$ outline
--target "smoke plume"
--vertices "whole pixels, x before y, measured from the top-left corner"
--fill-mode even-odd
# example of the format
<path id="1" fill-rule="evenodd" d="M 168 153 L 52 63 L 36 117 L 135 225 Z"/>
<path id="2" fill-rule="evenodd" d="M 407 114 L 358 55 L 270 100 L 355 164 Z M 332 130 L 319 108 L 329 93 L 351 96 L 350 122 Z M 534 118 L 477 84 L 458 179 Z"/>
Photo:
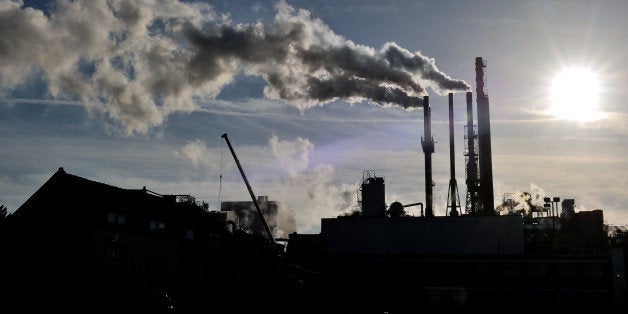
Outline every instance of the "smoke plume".
<path id="1" fill-rule="evenodd" d="M 497 212 L 503 215 L 514 214 L 518 213 L 526 217 L 529 217 L 533 211 L 538 212 L 545 211 L 543 204 L 543 198 L 546 193 L 540 187 L 533 183 L 530 183 L 530 189 L 532 192 L 513 193 L 507 196 L 505 196 L 501 204 L 496 207 L 496 212 Z"/>
<path id="2" fill-rule="evenodd" d="M 320 228 L 320 217 L 334 217 L 352 210 L 357 204 L 356 193 L 359 182 L 349 183 L 336 182 L 334 167 L 326 164 L 310 165 L 310 156 L 316 147 L 309 139 L 298 137 L 292 140 L 285 140 L 272 135 L 268 141 L 268 146 L 260 147 L 241 147 L 237 151 L 256 156 L 256 167 L 247 168 L 247 176 L 255 187 L 256 195 L 267 195 L 269 199 L 278 202 L 278 209 L 274 212 L 268 212 L 269 221 L 275 219 L 278 224 L 271 226 L 278 236 L 285 236 L 294 230 L 280 228 L 283 226 L 296 225 L 298 232 L 318 232 Z M 201 140 L 196 140 L 186 144 L 174 152 L 195 171 L 202 169 L 208 172 L 220 170 L 210 168 L 220 162 L 216 160 L 221 153 L 218 147 L 209 147 Z M 225 170 L 223 198 L 249 201 L 249 194 L 240 194 L 244 190 L 241 178 L 231 161 L 224 165 L 231 165 Z M 250 223 L 256 214 L 252 216 L 240 217 L 242 224 Z M 265 180 L 255 180 L 264 176 Z M 254 208 L 245 208 L 255 212 Z"/>
<path id="3" fill-rule="evenodd" d="M 179 156 L 188 162 L 195 167 L 208 167 L 211 165 L 211 161 L 205 157 L 208 155 L 208 150 L 205 143 L 199 139 L 197 139 L 191 142 L 190 142 L 184 146 L 179 150 L 174 151 L 175 155 Z"/>
<path id="4" fill-rule="evenodd" d="M 279 140 L 277 136 L 273 135 L 269 140 L 269 146 L 272 154 L 280 164 L 282 169 L 285 169 L 290 177 L 294 177 L 305 170 L 309 162 L 309 155 L 315 146 L 307 139 L 298 138 L 294 141 L 287 141 Z"/>
<path id="5" fill-rule="evenodd" d="M 239 74 L 263 77 L 268 82 L 263 94 L 270 99 L 284 99 L 302 109 L 339 99 L 350 102 L 367 101 L 382 105 L 397 105 L 405 108 L 419 106 L 428 86 L 437 93 L 468 90 L 469 86 L 464 81 L 452 79 L 437 68 L 434 60 L 416 52 L 411 52 L 393 43 L 388 43 L 378 50 L 355 43 L 334 33 L 321 20 L 312 18 L 307 10 L 297 10 L 282 2 L 276 5 L 277 13 L 271 23 L 232 24 L 226 14 L 217 14 L 208 4 L 162 0 L 111 0 L 107 1 L 59 0 L 52 2 L 46 12 L 25 6 L 22 1 L 0 0 L 0 93 L 5 94 L 36 76 L 44 79 L 51 96 L 57 99 L 80 101 L 89 109 L 104 112 L 129 134 L 145 133 L 152 127 L 160 125 L 168 115 L 174 112 L 190 112 L 196 109 L 196 100 L 213 98 Z"/>

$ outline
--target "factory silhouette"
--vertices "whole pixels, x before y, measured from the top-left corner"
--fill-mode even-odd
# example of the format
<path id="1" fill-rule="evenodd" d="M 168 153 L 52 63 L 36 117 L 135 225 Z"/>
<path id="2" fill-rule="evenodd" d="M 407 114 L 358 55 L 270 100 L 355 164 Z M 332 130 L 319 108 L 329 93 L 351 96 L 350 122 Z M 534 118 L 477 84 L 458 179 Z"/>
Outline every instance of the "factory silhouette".
<path id="1" fill-rule="evenodd" d="M 562 311 L 576 313 L 603 313 L 627 309 L 626 275 L 628 245 L 623 230 L 611 230 L 603 222 L 603 210 L 576 211 L 575 199 L 545 198 L 543 207 L 532 204 L 525 193 L 519 198 L 505 198 L 502 204 L 494 205 L 489 100 L 484 90 L 484 59 L 475 59 L 477 122 L 474 126 L 472 92 L 466 92 L 467 120 L 464 131 L 465 182 L 467 189 L 464 205 L 460 200 L 454 165 L 453 94 L 449 94 L 450 176 L 446 216 L 434 216 L 431 154 L 435 152 L 428 95 L 422 98 L 424 126 L 421 144 L 425 159 L 425 202 L 406 204 L 395 202 L 385 205 L 385 179 L 371 171 L 363 171 L 359 193 L 360 212 L 322 219 L 320 234 L 297 234 L 292 211 L 280 213 L 281 206 L 267 196 L 255 196 L 226 133 L 224 137 L 250 194 L 251 201 L 223 202 L 219 211 L 210 211 L 206 203 L 198 203 L 193 196 L 160 194 L 147 189 L 125 189 L 79 177 L 60 169 L 11 215 L 3 215 L 0 225 L 2 244 L 2 296 L 0 303 L 2 309 L 99 312 L 107 313 L 133 311 L 160 313 L 248 313 L 252 312 L 309 313 L 467 313 L 473 311 Z M 408 216 L 406 208 L 420 206 L 420 216 Z"/>

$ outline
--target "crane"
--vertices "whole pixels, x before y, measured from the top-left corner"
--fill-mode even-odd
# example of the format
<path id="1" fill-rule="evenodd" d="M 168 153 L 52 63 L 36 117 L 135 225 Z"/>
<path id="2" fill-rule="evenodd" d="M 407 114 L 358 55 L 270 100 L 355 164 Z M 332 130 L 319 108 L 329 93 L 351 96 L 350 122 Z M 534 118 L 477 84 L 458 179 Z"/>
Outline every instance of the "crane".
<path id="1" fill-rule="evenodd" d="M 271 242 L 274 243 L 274 238 L 270 229 L 265 219 L 258 203 L 255 195 L 246 177 L 241 165 L 231 144 L 227 136 L 227 133 L 224 133 L 221 137 L 225 139 L 225 140 L 236 163 L 246 185 L 260 219 L 262 222 L 265 230 Z"/>

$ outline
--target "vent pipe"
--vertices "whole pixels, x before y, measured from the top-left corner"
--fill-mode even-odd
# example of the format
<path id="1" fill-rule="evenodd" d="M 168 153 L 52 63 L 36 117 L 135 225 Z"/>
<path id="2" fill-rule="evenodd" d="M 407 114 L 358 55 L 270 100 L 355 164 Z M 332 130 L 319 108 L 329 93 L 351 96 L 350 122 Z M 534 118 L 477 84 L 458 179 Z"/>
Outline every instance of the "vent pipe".
<path id="1" fill-rule="evenodd" d="M 423 151 L 425 155 L 425 189 L 426 193 L 425 214 L 426 217 L 433 217 L 434 215 L 432 206 L 433 202 L 433 191 L 432 168 L 431 156 L 434 151 L 434 141 L 431 132 L 431 110 L 429 106 L 429 96 L 424 96 L 423 99 L 424 123 L 424 134 L 421 138 L 421 143 Z"/>
<path id="2" fill-rule="evenodd" d="M 490 126 L 489 99 L 484 89 L 485 82 L 484 73 L 484 68 L 487 66 L 482 57 L 477 57 L 475 62 L 476 78 L 476 95 L 478 123 L 479 164 L 480 176 L 479 194 L 481 202 L 480 214 L 485 215 L 494 215 L 493 183 L 492 168 L 491 143 Z"/>
<path id="3" fill-rule="evenodd" d="M 450 151 L 450 173 L 451 175 L 449 183 L 449 187 L 447 205 L 447 210 L 449 210 L 449 216 L 459 216 L 459 212 L 460 204 L 459 196 L 455 174 L 455 164 L 454 141 L 454 123 L 453 100 L 453 93 L 449 93 L 449 129 Z"/>
<path id="4" fill-rule="evenodd" d="M 466 162 L 466 182 L 467 188 L 465 213 L 471 215 L 476 215 L 478 210 L 478 160 L 476 148 L 476 139 L 477 135 L 474 128 L 473 117 L 473 113 L 472 92 L 466 92 L 467 118 L 466 132 L 465 136 L 466 142 L 465 156 Z"/>

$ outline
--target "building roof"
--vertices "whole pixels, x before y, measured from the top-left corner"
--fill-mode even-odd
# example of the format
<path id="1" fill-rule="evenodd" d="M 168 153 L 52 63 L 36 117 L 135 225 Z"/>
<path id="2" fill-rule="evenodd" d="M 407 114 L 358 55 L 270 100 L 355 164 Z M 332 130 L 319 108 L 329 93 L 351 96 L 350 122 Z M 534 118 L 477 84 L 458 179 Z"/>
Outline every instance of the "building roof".
<path id="1" fill-rule="evenodd" d="M 94 181 L 70 174 L 60 167 L 31 197 L 12 214 L 17 217 L 25 217 L 33 215 L 43 217 L 60 210 L 82 210 L 96 207 L 101 208 L 109 206 L 117 209 L 121 207 L 138 208 L 149 206 L 154 209 L 178 207 L 182 206 L 200 208 L 191 197 L 186 198 L 184 203 L 177 202 L 177 195 L 162 195 L 148 190 L 144 187 L 140 189 L 126 189 Z"/>

